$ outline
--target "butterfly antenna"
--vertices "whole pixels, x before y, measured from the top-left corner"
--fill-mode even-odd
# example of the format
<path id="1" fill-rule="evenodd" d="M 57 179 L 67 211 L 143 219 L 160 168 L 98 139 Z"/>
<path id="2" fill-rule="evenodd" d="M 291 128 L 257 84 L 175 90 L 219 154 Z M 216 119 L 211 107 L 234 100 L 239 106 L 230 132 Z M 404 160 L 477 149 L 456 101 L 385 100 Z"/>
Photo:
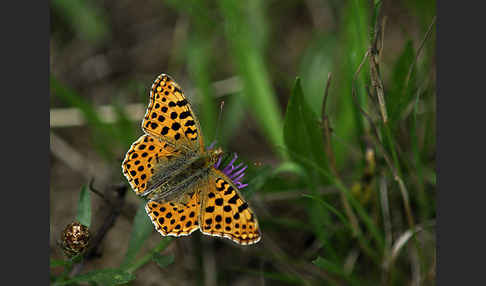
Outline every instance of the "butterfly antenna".
<path id="1" fill-rule="evenodd" d="M 215 142 L 217 142 L 219 137 L 219 132 L 221 128 L 221 123 L 222 113 L 224 105 L 224 101 L 221 101 L 220 106 L 220 111 L 218 117 L 215 137 Z"/>

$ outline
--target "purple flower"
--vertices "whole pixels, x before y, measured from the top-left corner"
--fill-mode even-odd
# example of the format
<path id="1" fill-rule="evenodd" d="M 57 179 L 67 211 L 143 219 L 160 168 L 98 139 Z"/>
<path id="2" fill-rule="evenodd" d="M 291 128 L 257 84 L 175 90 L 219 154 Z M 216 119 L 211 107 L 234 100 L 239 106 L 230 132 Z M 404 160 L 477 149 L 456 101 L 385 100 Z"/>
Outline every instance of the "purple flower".
<path id="1" fill-rule="evenodd" d="M 235 152 L 232 160 L 223 168 L 221 168 L 223 156 L 221 156 L 215 164 L 214 166 L 215 168 L 220 170 L 227 176 L 228 176 L 237 187 L 239 189 L 241 189 L 249 185 L 241 182 L 241 181 L 245 175 L 244 171 L 249 167 L 241 163 L 235 166 L 234 164 L 239 156 Z M 213 142 L 209 147 L 208 149 L 212 149 L 216 142 Z"/>

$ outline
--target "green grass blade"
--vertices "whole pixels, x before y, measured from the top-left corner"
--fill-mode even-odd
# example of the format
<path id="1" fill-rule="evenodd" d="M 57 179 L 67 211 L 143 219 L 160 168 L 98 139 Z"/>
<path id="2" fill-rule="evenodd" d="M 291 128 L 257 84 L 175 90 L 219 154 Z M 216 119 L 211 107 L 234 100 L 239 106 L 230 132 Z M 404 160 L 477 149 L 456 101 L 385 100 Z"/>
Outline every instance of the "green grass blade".
<path id="1" fill-rule="evenodd" d="M 91 219 L 91 200 L 90 196 L 91 192 L 88 190 L 88 186 L 84 185 L 81 190 L 78 203 L 77 217 L 76 218 L 79 223 L 89 228 L 90 227 Z"/>
<path id="2" fill-rule="evenodd" d="M 372 27 L 369 23 L 369 2 L 353 0 L 354 1 L 347 1 L 343 9 L 341 28 L 337 45 L 336 54 L 337 58 L 333 60 L 334 66 L 333 79 L 329 94 L 329 99 L 328 104 L 330 108 L 327 112 L 329 114 L 331 126 L 334 130 L 335 137 L 339 137 L 339 141 L 333 139 L 332 142 L 337 168 L 342 167 L 347 161 L 349 155 L 347 144 L 353 144 L 357 143 L 364 152 L 365 146 L 361 139 L 365 134 L 365 124 L 362 116 L 356 107 L 352 97 L 352 89 L 354 76 L 369 46 L 369 28 Z M 369 66 L 366 60 L 356 81 L 358 102 L 363 108 L 367 108 L 366 85 L 369 80 Z"/>
<path id="3" fill-rule="evenodd" d="M 274 147 L 283 145 L 282 126 L 282 117 L 280 113 L 274 91 L 271 85 L 268 71 L 266 68 L 261 50 L 257 43 L 255 44 L 253 36 L 256 31 L 251 29 L 255 27 L 250 24 L 252 12 L 251 7 L 264 7 L 261 5 L 245 5 L 245 3 L 231 0 L 219 1 L 219 6 L 222 14 L 225 20 L 225 35 L 229 42 L 231 52 L 236 62 L 243 86 L 243 90 L 242 94 L 245 99 L 246 105 L 256 120 L 267 139 Z M 279 148 L 274 150 L 279 153 Z M 278 153 L 280 156 L 285 154 Z"/>
<path id="4" fill-rule="evenodd" d="M 406 80 L 410 66 L 414 60 L 415 56 L 415 52 L 413 47 L 413 43 L 410 39 L 406 44 L 402 53 L 396 62 L 393 69 L 392 76 L 391 86 L 386 98 L 387 109 L 390 121 L 390 125 L 392 126 L 392 130 L 395 130 L 402 114 L 407 105 L 413 100 L 413 89 L 415 89 L 414 81 L 416 72 L 412 71 L 412 76 L 407 87 L 405 87 Z"/>
<path id="5" fill-rule="evenodd" d="M 202 99 L 201 102 L 199 115 L 204 136 L 207 143 L 208 144 L 214 140 L 218 110 L 216 100 L 214 100 L 214 91 L 211 84 L 211 73 L 210 69 L 211 63 L 210 58 L 211 47 L 206 38 L 202 36 L 206 30 L 206 29 L 199 27 L 190 38 L 188 48 L 188 63 L 189 71 L 196 85 L 199 97 Z"/>

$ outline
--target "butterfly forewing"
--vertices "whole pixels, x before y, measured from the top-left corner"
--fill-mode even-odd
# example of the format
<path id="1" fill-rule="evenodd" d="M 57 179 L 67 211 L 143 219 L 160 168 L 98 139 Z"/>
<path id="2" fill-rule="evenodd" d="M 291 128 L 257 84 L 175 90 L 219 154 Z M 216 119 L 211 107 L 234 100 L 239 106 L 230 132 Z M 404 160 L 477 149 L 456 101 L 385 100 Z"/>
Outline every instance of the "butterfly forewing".
<path id="1" fill-rule="evenodd" d="M 128 151 L 122 164 L 122 170 L 134 191 L 139 195 L 144 193 L 151 184 L 151 179 L 159 166 L 167 165 L 175 157 L 179 157 L 181 156 L 180 152 L 168 144 L 148 135 L 143 135 L 133 143 Z"/>
<path id="2" fill-rule="evenodd" d="M 202 137 L 198 121 L 187 100 L 184 95 L 182 90 L 176 82 L 167 75 L 162 74 L 155 79 L 150 92 L 150 101 L 142 125 L 142 129 L 147 133 L 168 143 L 172 146 L 175 146 L 183 152 L 189 152 L 198 153 L 203 151 L 203 146 Z"/>
<path id="3" fill-rule="evenodd" d="M 201 194 L 203 203 L 201 209 L 200 228 L 203 233 L 209 235 L 229 238 L 236 243 L 246 245 L 258 242 L 261 238 L 261 234 L 256 217 L 246 201 L 242 196 L 237 188 L 225 174 L 218 170 L 213 168 L 208 180 L 208 184 Z"/>

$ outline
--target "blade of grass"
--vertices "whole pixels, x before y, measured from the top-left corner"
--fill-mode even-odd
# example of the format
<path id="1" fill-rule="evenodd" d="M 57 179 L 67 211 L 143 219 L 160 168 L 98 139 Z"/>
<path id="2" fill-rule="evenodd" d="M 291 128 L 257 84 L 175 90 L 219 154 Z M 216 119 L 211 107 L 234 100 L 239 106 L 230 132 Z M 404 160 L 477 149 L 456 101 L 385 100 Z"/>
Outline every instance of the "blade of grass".
<path id="1" fill-rule="evenodd" d="M 207 38 L 208 30 L 203 27 L 198 26 L 190 37 L 188 48 L 188 65 L 190 74 L 194 80 L 199 94 L 202 98 L 201 103 L 201 111 L 199 112 L 201 120 L 201 126 L 208 144 L 218 138 L 214 138 L 216 129 L 217 107 L 214 98 L 214 90 L 212 90 L 211 80 L 210 78 L 211 72 L 210 68 L 211 64 L 211 43 Z"/>
<path id="2" fill-rule="evenodd" d="M 76 218 L 79 223 L 89 228 L 90 227 L 91 219 L 91 203 L 90 192 L 88 189 L 87 185 L 84 185 L 81 190 L 79 198 L 77 214 Z"/>
<path id="3" fill-rule="evenodd" d="M 282 119 L 274 92 L 270 82 L 270 78 L 264 63 L 264 58 L 258 46 L 253 40 L 252 35 L 256 32 L 251 29 L 253 27 L 250 23 L 249 15 L 255 14 L 251 11 L 248 8 L 262 5 L 246 5 L 242 2 L 227 0 L 219 1 L 219 8 L 225 20 L 225 35 L 230 44 L 231 52 L 236 62 L 243 86 L 243 95 L 249 110 L 255 118 L 267 139 L 272 145 L 277 146 L 283 145 L 283 137 L 281 131 L 282 123 Z M 276 153 L 280 150 L 275 148 Z M 276 155 L 285 156 L 279 153 Z M 263 14 L 263 10 L 258 12 Z"/>
<path id="4" fill-rule="evenodd" d="M 364 153 L 366 148 L 365 144 L 361 139 L 366 137 L 367 130 L 367 126 L 359 112 L 353 107 L 353 103 L 349 95 L 352 91 L 353 74 L 356 68 L 360 64 L 361 56 L 367 50 L 369 43 L 368 34 L 369 36 L 369 2 L 365 1 L 354 0 L 346 2 L 343 8 L 344 13 L 340 18 L 344 21 L 341 23 L 342 28 L 337 45 L 340 48 L 335 51 L 337 57 L 334 61 L 333 75 L 335 84 L 331 92 L 334 96 L 330 99 L 328 113 L 332 115 L 331 121 L 334 134 L 339 137 L 342 141 L 350 143 L 356 142 L 361 147 L 361 151 Z M 358 77 L 357 82 L 359 87 L 358 98 L 360 105 L 367 107 L 365 84 L 369 78 L 369 68 L 366 66 L 363 73 Z M 336 160 L 336 165 L 339 169 L 347 162 L 348 156 L 346 146 L 340 142 L 333 141 L 333 148 Z"/>

